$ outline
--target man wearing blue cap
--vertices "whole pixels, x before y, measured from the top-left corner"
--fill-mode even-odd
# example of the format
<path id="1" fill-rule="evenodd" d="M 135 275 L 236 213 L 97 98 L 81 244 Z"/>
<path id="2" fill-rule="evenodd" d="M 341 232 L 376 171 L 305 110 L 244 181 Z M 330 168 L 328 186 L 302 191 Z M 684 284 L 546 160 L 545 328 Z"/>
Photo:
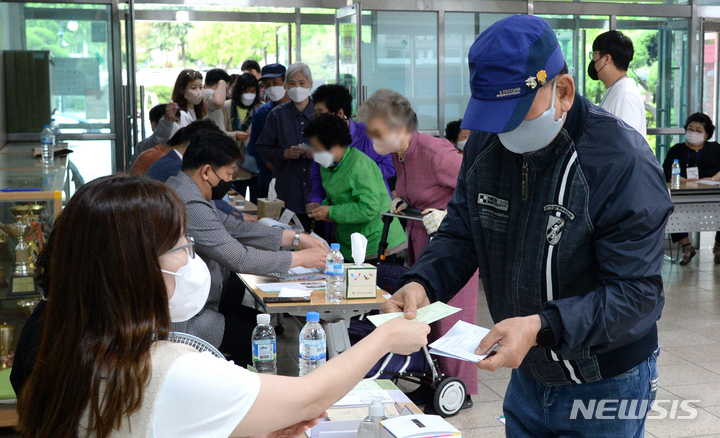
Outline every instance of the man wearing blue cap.
<path id="1" fill-rule="evenodd" d="M 401 282 L 403 286 L 383 307 L 384 312 L 404 311 L 407 318 L 415 317 L 417 308 L 435 301 L 448 301 L 479 268 L 494 326 L 475 352 L 484 355 L 497 343 L 497 351 L 477 364 L 482 369 L 514 368 L 504 401 L 507 437 L 595 436 L 642 437 L 646 413 L 657 389 L 658 321 L 664 302 L 662 276 L 664 228 L 672 207 L 662 171 L 641 134 L 577 94 L 554 33 L 545 20 L 532 16 L 513 16 L 496 23 L 479 36 L 469 51 L 472 96 L 461 127 L 472 130 L 453 200 L 437 235 Z"/>
<path id="2" fill-rule="evenodd" d="M 262 84 L 268 99 L 266 103 L 256 110 L 253 119 L 250 138 L 248 144 L 248 153 L 255 158 L 259 170 L 258 181 L 258 198 L 266 198 L 268 195 L 269 185 L 272 178 L 272 170 L 256 150 L 255 143 L 262 133 L 269 114 L 276 106 L 281 104 L 290 100 L 284 86 L 286 70 L 285 66 L 276 63 L 267 65 L 262 68 L 260 80 Z"/>

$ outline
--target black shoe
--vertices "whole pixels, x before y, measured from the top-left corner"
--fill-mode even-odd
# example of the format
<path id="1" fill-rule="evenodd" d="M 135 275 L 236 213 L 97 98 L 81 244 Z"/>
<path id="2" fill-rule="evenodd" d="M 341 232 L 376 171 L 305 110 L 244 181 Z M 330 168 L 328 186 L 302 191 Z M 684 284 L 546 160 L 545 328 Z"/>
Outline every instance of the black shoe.
<path id="1" fill-rule="evenodd" d="M 689 264 L 689 263 L 696 254 L 696 251 L 692 245 L 688 244 L 688 245 L 683 246 L 683 253 L 682 260 L 678 263 L 682 266 Z M 716 264 L 718 259 L 717 254 L 716 256 Z"/>
<path id="2" fill-rule="evenodd" d="M 713 249 L 714 253 L 714 260 L 715 264 L 720 264 L 720 244 L 716 243 Z"/>

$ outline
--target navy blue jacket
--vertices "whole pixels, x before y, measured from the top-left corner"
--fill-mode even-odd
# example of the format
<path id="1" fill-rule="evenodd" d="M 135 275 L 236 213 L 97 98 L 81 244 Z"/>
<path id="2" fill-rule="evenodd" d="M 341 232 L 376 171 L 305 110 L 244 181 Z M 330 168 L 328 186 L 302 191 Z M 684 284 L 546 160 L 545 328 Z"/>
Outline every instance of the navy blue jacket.
<path id="1" fill-rule="evenodd" d="M 461 289 L 479 267 L 491 316 L 496 323 L 508 318 L 542 313 L 551 325 L 557 344 L 552 348 L 532 347 L 520 368 L 544 386 L 583 383 L 616 376 L 642 363 L 657 347 L 657 325 L 665 301 L 661 273 L 664 258 L 663 243 L 666 221 L 673 209 L 663 173 L 644 138 L 626 124 L 578 95 L 559 135 L 550 145 L 536 152 L 520 155 L 508 151 L 494 134 L 473 133 L 467 144 L 457 187 L 440 230 L 410 271 L 401 278 L 401 285 L 413 281 L 423 284 L 431 300 L 448 301 Z"/>
<path id="2" fill-rule="evenodd" d="M 152 179 L 165 183 L 170 177 L 175 176 L 182 170 L 182 160 L 174 150 L 169 152 L 154 163 L 150 167 L 146 173 L 146 176 Z M 217 208 L 227 214 L 241 221 L 245 220 L 241 213 L 224 200 L 216 200 L 214 202 Z"/>

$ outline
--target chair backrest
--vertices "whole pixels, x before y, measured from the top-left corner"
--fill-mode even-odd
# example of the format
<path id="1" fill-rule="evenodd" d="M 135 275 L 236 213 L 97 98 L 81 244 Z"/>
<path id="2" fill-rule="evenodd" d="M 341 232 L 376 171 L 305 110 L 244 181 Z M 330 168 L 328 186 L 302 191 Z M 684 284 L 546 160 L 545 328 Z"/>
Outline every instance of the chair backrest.
<path id="1" fill-rule="evenodd" d="M 222 353 L 212 345 L 205 340 L 189 334 L 178 332 L 171 332 L 169 336 L 168 340 L 172 342 L 183 344 L 190 346 L 201 352 L 209 352 L 215 356 L 222 359 L 226 359 Z"/>
<path id="2" fill-rule="evenodd" d="M 377 267 L 377 286 L 389 293 L 393 294 L 397 291 L 399 278 L 409 270 L 404 266 L 387 263 L 379 263 Z"/>

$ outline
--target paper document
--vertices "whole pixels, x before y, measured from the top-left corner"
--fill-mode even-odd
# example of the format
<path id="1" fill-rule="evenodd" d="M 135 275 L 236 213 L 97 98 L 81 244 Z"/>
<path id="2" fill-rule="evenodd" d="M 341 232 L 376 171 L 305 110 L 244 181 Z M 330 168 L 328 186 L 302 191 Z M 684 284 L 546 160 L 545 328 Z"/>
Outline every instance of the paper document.
<path id="1" fill-rule="evenodd" d="M 278 297 L 284 298 L 297 297 L 309 297 L 312 291 L 307 289 L 301 290 L 297 289 L 283 288 L 279 292 Z"/>
<path id="2" fill-rule="evenodd" d="M 258 284 L 257 288 L 266 293 L 278 292 L 282 289 L 308 290 L 308 287 L 307 287 L 301 283 L 268 283 L 264 284 Z"/>
<path id="3" fill-rule="evenodd" d="M 698 184 L 713 185 L 720 185 L 720 182 L 709 180 L 699 180 L 695 182 Z"/>
<path id="4" fill-rule="evenodd" d="M 444 336 L 429 345 L 431 354 L 453 358 L 477 363 L 487 357 L 487 354 L 483 355 L 477 355 L 474 353 L 480 342 L 491 330 L 462 321 L 458 321 Z M 497 348 L 497 343 L 491 351 Z"/>
<path id="5" fill-rule="evenodd" d="M 384 404 L 390 404 L 396 401 L 390 393 L 389 386 L 385 387 L 376 381 L 368 380 L 363 380 L 349 393 L 344 397 L 333 405 L 333 408 L 347 408 L 364 407 L 369 406 L 373 399 L 379 399 Z M 393 391 L 399 391 L 397 387 L 393 383 L 392 388 Z M 401 397 L 397 394 L 392 394 L 396 397 Z"/>
<path id="6" fill-rule="evenodd" d="M 424 322 L 429 324 L 461 311 L 460 308 L 453 307 L 441 302 L 436 302 L 428 306 L 418 309 L 417 315 L 414 321 Z M 376 327 L 395 318 L 402 317 L 404 313 L 400 312 L 395 312 L 369 316 L 368 318 Z"/>
<path id="7" fill-rule="evenodd" d="M 315 268 L 310 269 L 302 267 L 296 267 L 288 270 L 288 275 L 285 280 L 291 281 L 294 280 L 311 280 L 324 279 L 325 275 L 323 271 L 319 269 Z"/>

